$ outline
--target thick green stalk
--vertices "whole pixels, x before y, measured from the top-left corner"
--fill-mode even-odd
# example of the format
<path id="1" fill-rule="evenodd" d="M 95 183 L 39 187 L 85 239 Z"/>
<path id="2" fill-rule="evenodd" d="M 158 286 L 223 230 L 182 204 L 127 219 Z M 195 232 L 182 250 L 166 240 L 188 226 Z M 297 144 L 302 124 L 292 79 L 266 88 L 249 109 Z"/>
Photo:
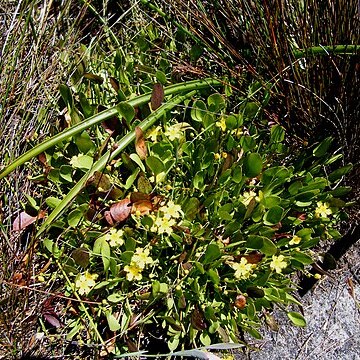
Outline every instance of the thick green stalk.
<path id="1" fill-rule="evenodd" d="M 321 55 L 336 54 L 351 55 L 355 55 L 360 53 L 360 45 L 336 45 L 334 46 L 316 46 L 301 50 L 294 50 L 293 53 L 295 57 L 295 58 L 299 59 L 300 58 L 305 58 L 311 56 Z"/>
<path id="2" fill-rule="evenodd" d="M 19 157 L 0 172 L 0 180 L 19 166 L 30 160 L 46 150 L 67 139 L 75 135 L 100 122 L 102 122 L 116 115 L 120 112 L 117 105 L 93 116 L 70 128 L 65 130 L 49 139 L 43 142 Z M 182 93 L 184 92 L 206 88 L 213 86 L 216 87 L 222 84 L 220 81 L 212 79 L 205 79 L 203 80 L 197 80 L 171 85 L 164 89 L 165 96 Z M 151 98 L 151 93 L 141 95 L 126 102 L 134 107 L 149 102 Z"/>
<path id="3" fill-rule="evenodd" d="M 35 238 L 42 234 L 59 215 L 70 205 L 72 201 L 85 186 L 87 181 L 96 171 L 100 171 L 104 169 L 107 163 L 113 159 L 126 148 L 129 144 L 135 140 L 135 131 L 133 130 L 127 134 L 118 142 L 116 150 L 112 152 L 109 151 L 105 153 L 81 179 L 76 184 L 61 201 L 44 222 L 37 233 Z M 144 120 L 138 125 L 144 131 L 150 127 L 169 110 L 178 104 L 195 95 L 196 91 L 191 91 L 183 95 L 179 95 L 175 97 L 169 102 L 164 104 Z"/>

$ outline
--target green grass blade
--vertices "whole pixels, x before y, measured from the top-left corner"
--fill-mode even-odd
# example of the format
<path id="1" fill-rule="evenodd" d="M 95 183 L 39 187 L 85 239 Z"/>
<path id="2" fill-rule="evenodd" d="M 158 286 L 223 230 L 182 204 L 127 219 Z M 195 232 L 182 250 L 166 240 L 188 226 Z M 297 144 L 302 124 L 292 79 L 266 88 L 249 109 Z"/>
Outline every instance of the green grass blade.
<path id="1" fill-rule="evenodd" d="M 50 148 L 64 140 L 77 134 L 96 124 L 112 117 L 119 113 L 118 107 L 116 106 L 101 112 L 70 128 L 65 130 L 49 139 L 36 146 L 32 149 L 19 157 L 0 172 L 0 179 L 2 179 L 19 166 L 30 160 Z M 202 80 L 197 80 L 171 85 L 165 88 L 164 91 L 165 96 L 182 93 L 188 91 L 197 90 L 214 86 L 219 86 L 223 84 L 220 81 L 212 79 L 206 79 Z M 152 94 L 150 92 L 127 101 L 131 106 L 137 106 L 149 102 Z"/>
<path id="2" fill-rule="evenodd" d="M 295 58 L 299 59 L 300 58 L 319 55 L 337 54 L 348 55 L 356 55 L 360 53 L 360 45 L 337 45 L 333 46 L 316 46 L 301 50 L 295 50 L 293 51 Z"/>
<path id="3" fill-rule="evenodd" d="M 97 171 L 101 171 L 105 167 L 107 163 L 113 159 L 126 148 L 129 144 L 135 140 L 135 131 L 133 130 L 124 136 L 118 143 L 117 149 L 112 152 L 109 151 L 104 154 L 93 166 L 76 184 L 62 200 L 58 205 L 51 213 L 44 222 L 37 233 L 36 237 L 43 233 L 58 216 L 70 205 L 72 201 L 86 184 L 87 180 Z M 144 120 L 138 125 L 144 131 L 150 127 L 169 110 L 178 104 L 195 95 L 196 91 L 192 91 L 182 95 L 175 96 L 170 102 L 164 104 Z"/>

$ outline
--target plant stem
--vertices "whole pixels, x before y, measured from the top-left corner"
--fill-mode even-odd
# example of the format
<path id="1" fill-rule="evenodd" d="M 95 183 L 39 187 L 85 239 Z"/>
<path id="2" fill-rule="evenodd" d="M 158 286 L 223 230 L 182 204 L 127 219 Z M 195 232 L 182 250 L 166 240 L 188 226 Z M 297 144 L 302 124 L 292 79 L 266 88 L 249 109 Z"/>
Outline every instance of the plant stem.
<path id="1" fill-rule="evenodd" d="M 293 53 L 296 59 L 309 57 L 310 56 L 324 55 L 335 54 L 352 55 L 356 55 L 360 53 L 360 45 L 335 45 L 333 46 L 316 46 L 301 50 L 297 50 L 293 51 Z"/>

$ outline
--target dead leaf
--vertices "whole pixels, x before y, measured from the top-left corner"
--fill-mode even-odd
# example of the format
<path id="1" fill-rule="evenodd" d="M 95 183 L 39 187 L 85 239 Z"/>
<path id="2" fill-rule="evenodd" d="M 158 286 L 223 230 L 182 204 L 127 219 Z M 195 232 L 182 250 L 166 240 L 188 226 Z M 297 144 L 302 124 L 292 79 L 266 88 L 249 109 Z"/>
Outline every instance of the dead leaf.
<path id="1" fill-rule="evenodd" d="M 114 77 L 110 77 L 110 83 L 112 87 L 115 91 L 116 92 L 118 92 L 120 89 L 119 82 Z"/>
<path id="2" fill-rule="evenodd" d="M 148 194 L 147 194 L 140 192 L 132 192 L 130 196 L 130 201 L 133 203 L 140 201 L 147 200 L 151 200 L 151 196 Z"/>
<path id="3" fill-rule="evenodd" d="M 99 191 L 103 192 L 107 192 L 111 187 L 111 185 L 109 177 L 105 174 L 104 174 L 101 172 L 97 171 L 87 180 L 86 185 L 86 186 L 90 186 L 91 185 L 96 187 Z"/>
<path id="4" fill-rule="evenodd" d="M 238 296 L 237 294 L 234 304 L 234 306 L 239 309 L 244 309 L 246 305 L 246 303 L 247 301 L 245 296 L 241 294 L 239 294 Z"/>
<path id="5" fill-rule="evenodd" d="M 141 128 L 137 126 L 136 128 L 135 126 L 135 132 L 136 136 L 135 145 L 136 152 L 140 158 L 142 160 L 146 159 L 147 155 L 147 148 L 146 143 L 144 138 L 144 134 Z"/>
<path id="6" fill-rule="evenodd" d="M 163 87 L 160 83 L 156 83 L 153 88 L 151 98 L 151 108 L 153 111 L 160 107 L 164 99 L 164 92 Z"/>
<path id="7" fill-rule="evenodd" d="M 237 261 L 241 261 L 241 258 L 245 258 L 249 264 L 257 264 L 261 261 L 264 256 L 263 254 L 258 251 L 253 251 L 246 255 L 241 255 L 235 256 L 235 260 Z"/>
<path id="8" fill-rule="evenodd" d="M 72 258 L 74 259 L 75 263 L 79 265 L 84 268 L 85 268 L 88 266 L 89 262 L 89 251 L 85 248 L 81 247 L 76 249 L 72 252 Z"/>
<path id="9" fill-rule="evenodd" d="M 84 73 L 83 77 L 98 84 L 102 84 L 104 81 L 103 77 L 97 75 L 92 73 Z"/>
<path id="10" fill-rule="evenodd" d="M 133 203 L 131 212 L 134 214 L 140 213 L 140 215 L 148 215 L 152 210 L 153 212 L 153 206 L 150 200 L 141 200 L 134 203 Z"/>
<path id="11" fill-rule="evenodd" d="M 114 204 L 110 207 L 110 210 L 105 212 L 105 218 L 108 223 L 112 226 L 117 223 L 125 221 L 130 215 L 131 213 L 131 203 L 130 199 L 126 198 Z"/>
<path id="12" fill-rule="evenodd" d="M 205 330 L 207 327 L 203 313 L 197 308 L 196 306 L 191 315 L 191 324 L 193 327 L 194 328 L 198 330 Z"/>
<path id="13" fill-rule="evenodd" d="M 39 216 L 34 217 L 30 215 L 25 212 L 21 212 L 16 218 L 13 223 L 13 231 L 19 231 L 25 228 L 34 223 L 39 219 L 40 219 L 44 218 L 47 214 L 45 211 L 41 210 L 38 215 Z"/>

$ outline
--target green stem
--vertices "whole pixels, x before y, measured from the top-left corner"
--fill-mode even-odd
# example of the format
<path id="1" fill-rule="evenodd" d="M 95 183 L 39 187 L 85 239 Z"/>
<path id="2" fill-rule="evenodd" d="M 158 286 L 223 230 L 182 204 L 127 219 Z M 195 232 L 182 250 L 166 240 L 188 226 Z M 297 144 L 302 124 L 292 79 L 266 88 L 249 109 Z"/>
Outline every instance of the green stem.
<path id="1" fill-rule="evenodd" d="M 293 53 L 296 59 L 312 56 L 321 55 L 335 54 L 352 55 L 356 55 L 360 53 L 360 45 L 335 45 L 333 46 L 316 46 L 301 50 L 294 50 Z"/>
<path id="2" fill-rule="evenodd" d="M 46 150 L 67 139 L 79 133 L 96 124 L 104 121 L 116 115 L 120 112 L 118 106 L 116 105 L 89 118 L 70 128 L 65 130 L 40 144 L 19 157 L 0 172 L 0 179 L 2 179 L 19 166 L 30 160 Z M 213 79 L 206 79 L 202 80 L 197 80 L 171 85 L 165 88 L 164 91 L 165 96 L 206 88 L 213 86 L 216 87 L 222 85 L 220 81 Z M 127 103 L 134 107 L 149 102 L 151 98 L 151 94 L 150 92 L 127 101 Z"/>
<path id="3" fill-rule="evenodd" d="M 95 172 L 100 171 L 105 168 L 107 163 L 112 160 L 124 150 L 129 144 L 135 140 L 135 131 L 133 130 L 124 136 L 118 143 L 117 149 L 112 152 L 107 151 L 93 166 L 76 184 L 54 209 L 44 222 L 38 231 L 35 237 L 36 238 L 45 231 L 56 218 L 70 205 L 72 201 L 78 194 L 86 184 L 87 181 Z M 181 96 L 179 95 L 173 98 L 172 101 L 164 104 L 138 125 L 144 131 L 153 125 L 157 120 L 163 116 L 165 112 L 171 109 L 178 104 L 195 95 L 196 91 L 194 90 Z"/>

